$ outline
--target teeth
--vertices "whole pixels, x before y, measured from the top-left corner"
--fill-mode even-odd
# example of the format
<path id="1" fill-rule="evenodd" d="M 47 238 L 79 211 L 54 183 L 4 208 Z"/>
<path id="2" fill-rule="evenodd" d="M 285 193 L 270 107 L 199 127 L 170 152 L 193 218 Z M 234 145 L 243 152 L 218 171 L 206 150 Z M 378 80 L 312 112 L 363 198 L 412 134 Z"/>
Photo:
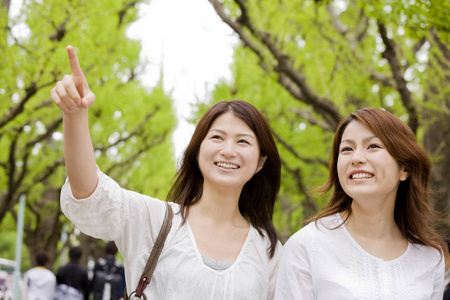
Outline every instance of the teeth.
<path id="1" fill-rule="evenodd" d="M 374 176 L 372 174 L 364 173 L 354 173 L 356 174 L 352 174 L 351 178 L 354 179 L 370 178 Z"/>
<path id="2" fill-rule="evenodd" d="M 229 169 L 238 169 L 239 167 L 237 165 L 228 163 L 220 162 L 218 163 L 216 163 L 216 165 L 222 168 Z"/>

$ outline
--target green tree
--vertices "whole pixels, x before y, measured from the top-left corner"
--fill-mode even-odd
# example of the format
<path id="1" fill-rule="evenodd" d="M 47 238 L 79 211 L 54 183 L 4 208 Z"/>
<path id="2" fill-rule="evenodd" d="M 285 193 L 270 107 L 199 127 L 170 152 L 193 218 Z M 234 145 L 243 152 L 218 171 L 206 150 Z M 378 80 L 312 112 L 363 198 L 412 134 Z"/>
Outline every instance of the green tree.
<path id="1" fill-rule="evenodd" d="M 432 186 L 437 192 L 434 203 L 439 211 L 447 212 L 450 204 L 450 120 L 449 116 L 450 94 L 448 84 L 450 77 L 450 3 L 444 0 L 432 1 L 407 1 L 403 0 L 375 1 L 351 0 L 347 1 L 277 0 L 260 1 L 254 0 L 210 0 L 217 13 L 238 35 L 243 45 L 235 50 L 234 81 L 231 85 L 219 84 L 214 94 L 214 99 L 241 98 L 252 102 L 264 112 L 274 131 L 283 161 L 283 185 L 280 194 L 280 208 L 274 218 L 283 240 L 299 229 L 305 220 L 313 215 L 324 205 L 326 198 L 316 197 L 310 188 L 324 183 L 328 172 L 327 162 L 333 133 L 341 117 L 360 107 L 382 107 L 398 116 L 408 124 L 429 153 L 433 163 Z M 450 232 L 450 227 L 442 228 L 447 236 Z"/>
<path id="2" fill-rule="evenodd" d="M 0 231 L 3 236 L 4 229 L 15 230 L 17 204 L 19 195 L 26 194 L 26 213 L 24 241 L 30 255 L 41 249 L 46 249 L 52 259 L 56 259 L 65 245 L 60 245 L 60 237 L 64 225 L 71 234 L 75 230 L 61 212 L 59 205 L 59 195 L 65 176 L 62 136 L 62 113 L 50 100 L 50 89 L 70 71 L 65 47 L 70 44 L 74 46 L 91 87 L 97 97 L 97 102 L 90 110 L 91 132 L 98 165 L 106 173 L 118 181 L 123 187 L 164 199 L 171 183 L 170 179 L 175 173 L 171 137 L 176 122 L 171 108 L 172 102 L 160 85 L 149 91 L 143 87 L 139 80 L 142 68 L 139 61 L 140 43 L 126 37 L 125 32 L 129 24 L 137 18 L 137 4 L 142 1 L 119 0 L 97 1 L 78 0 L 74 1 L 24 1 L 20 14 L 16 17 L 8 19 L 8 3 L 4 2 L 0 10 L 2 30 L 0 36 L 0 158 Z M 26 28 L 19 34 L 16 28 Z"/>

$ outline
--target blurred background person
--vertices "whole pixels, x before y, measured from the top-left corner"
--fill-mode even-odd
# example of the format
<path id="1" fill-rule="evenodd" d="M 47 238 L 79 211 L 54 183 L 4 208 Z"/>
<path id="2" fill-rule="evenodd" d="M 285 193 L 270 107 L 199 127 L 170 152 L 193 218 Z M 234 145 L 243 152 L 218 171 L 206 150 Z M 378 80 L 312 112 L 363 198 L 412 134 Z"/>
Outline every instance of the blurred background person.
<path id="1" fill-rule="evenodd" d="M 106 258 L 99 258 L 94 267 L 94 274 L 91 286 L 92 286 L 93 300 L 118 300 L 123 299 L 123 294 L 125 286 L 125 280 L 124 269 L 121 262 L 115 258 L 118 251 L 116 244 L 112 241 L 111 241 L 106 244 L 105 249 Z"/>
<path id="2" fill-rule="evenodd" d="M 69 251 L 69 257 L 70 261 L 65 265 L 59 268 L 56 276 L 57 280 L 57 288 L 55 294 L 55 300 L 88 300 L 89 291 L 88 286 L 88 273 L 86 268 L 82 266 L 79 262 L 82 255 L 82 249 L 79 247 L 71 247 Z"/>
<path id="3" fill-rule="evenodd" d="M 46 267 L 48 260 L 48 254 L 42 251 L 39 251 L 36 256 L 36 260 L 37 266 L 27 271 L 24 275 L 24 288 L 23 299 L 28 300 L 53 300 L 54 295 L 56 286 L 56 278 L 52 271 L 48 270 Z"/>

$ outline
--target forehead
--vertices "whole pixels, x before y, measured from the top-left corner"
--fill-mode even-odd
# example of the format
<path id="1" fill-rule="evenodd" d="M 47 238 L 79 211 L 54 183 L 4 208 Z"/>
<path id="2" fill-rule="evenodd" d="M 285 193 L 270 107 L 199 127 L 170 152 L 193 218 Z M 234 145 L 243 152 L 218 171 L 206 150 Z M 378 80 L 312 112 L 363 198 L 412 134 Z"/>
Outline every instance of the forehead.
<path id="1" fill-rule="evenodd" d="M 217 131 L 217 130 L 225 132 L 230 132 L 240 134 L 249 134 L 255 137 L 255 135 L 251 128 L 241 119 L 231 112 L 226 112 L 215 119 L 211 125 L 208 131 Z"/>
<path id="2" fill-rule="evenodd" d="M 368 127 L 361 122 L 357 120 L 352 120 L 346 127 L 342 135 L 341 140 L 342 141 L 349 140 L 347 139 L 354 140 L 360 138 L 372 137 L 376 137 L 375 133 Z"/>

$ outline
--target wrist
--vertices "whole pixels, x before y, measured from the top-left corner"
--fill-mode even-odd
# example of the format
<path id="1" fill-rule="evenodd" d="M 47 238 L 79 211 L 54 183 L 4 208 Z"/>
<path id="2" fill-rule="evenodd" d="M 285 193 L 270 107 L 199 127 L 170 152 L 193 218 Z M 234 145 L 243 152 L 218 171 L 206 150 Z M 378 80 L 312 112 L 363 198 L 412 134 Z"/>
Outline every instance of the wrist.
<path id="1" fill-rule="evenodd" d="M 88 119 L 88 109 L 86 108 L 82 108 L 78 107 L 75 111 L 70 113 L 66 112 L 63 111 L 63 121 L 68 122 L 74 122 L 86 120 Z"/>

